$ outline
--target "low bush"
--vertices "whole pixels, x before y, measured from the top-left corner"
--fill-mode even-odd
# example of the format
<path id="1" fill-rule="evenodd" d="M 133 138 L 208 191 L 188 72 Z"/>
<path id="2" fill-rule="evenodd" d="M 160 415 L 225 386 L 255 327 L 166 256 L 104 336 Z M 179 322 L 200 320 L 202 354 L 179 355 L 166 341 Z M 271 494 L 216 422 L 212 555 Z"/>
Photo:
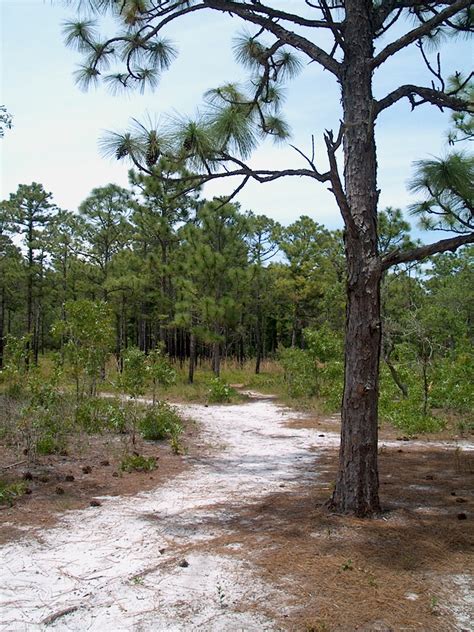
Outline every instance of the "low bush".
<path id="1" fill-rule="evenodd" d="M 381 421 L 389 422 L 409 436 L 423 433 L 438 432 L 444 428 L 445 422 L 442 418 L 434 417 L 430 412 L 429 406 L 425 407 L 422 382 L 413 367 L 405 366 L 400 366 L 398 370 L 401 379 L 408 389 L 408 398 L 403 396 L 391 377 L 387 368 L 382 365 L 381 372 L 379 407 Z"/>
<path id="2" fill-rule="evenodd" d="M 105 431 L 109 431 L 124 434 L 126 430 L 127 407 L 118 401 L 107 399 L 93 398 L 83 400 L 76 410 L 76 422 L 78 426 L 88 434 L 98 434 Z"/>
<path id="3" fill-rule="evenodd" d="M 208 392 L 208 399 L 209 403 L 229 403 L 236 394 L 236 390 L 219 377 L 213 377 L 210 382 Z"/>
<path id="4" fill-rule="evenodd" d="M 139 455 L 133 454 L 135 455 L 129 455 L 123 458 L 120 467 L 122 471 L 130 472 L 135 471 L 153 471 L 156 467 L 156 459 L 153 457 L 146 457 Z"/>
<path id="5" fill-rule="evenodd" d="M 66 442 L 65 437 L 61 436 L 55 436 L 50 433 L 46 433 L 40 435 L 36 440 L 35 448 L 37 454 L 42 455 L 58 454 L 65 450 L 66 446 Z"/>
<path id="6" fill-rule="evenodd" d="M 316 362 L 313 356 L 309 351 L 296 348 L 282 348 L 278 349 L 278 357 L 284 371 L 284 379 L 288 395 L 293 398 L 298 398 L 311 397 L 317 393 L 317 371 Z"/>
<path id="7" fill-rule="evenodd" d="M 25 482 L 21 481 L 14 482 L 10 483 L 0 480 L 0 504 L 6 504 L 12 506 L 15 500 L 20 497 L 25 493 L 27 488 Z"/>
<path id="8" fill-rule="evenodd" d="M 163 440 L 174 436 L 178 436 L 183 430 L 180 417 L 176 409 L 165 402 L 161 401 L 152 406 L 148 406 L 139 422 L 139 429 L 144 439 L 149 440 Z"/>

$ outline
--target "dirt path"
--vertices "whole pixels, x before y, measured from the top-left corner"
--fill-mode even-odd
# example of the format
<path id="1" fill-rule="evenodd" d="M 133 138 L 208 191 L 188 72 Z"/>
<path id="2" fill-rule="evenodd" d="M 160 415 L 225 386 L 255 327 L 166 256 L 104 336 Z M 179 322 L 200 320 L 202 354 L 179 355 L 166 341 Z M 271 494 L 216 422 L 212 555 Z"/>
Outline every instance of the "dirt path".
<path id="1" fill-rule="evenodd" d="M 292 618 L 293 607 L 301 609 L 301 603 L 293 604 L 283 583 L 269 571 L 268 578 L 252 563 L 258 554 L 259 542 L 267 546 L 273 528 L 265 524 L 265 505 L 274 498 L 274 513 L 278 512 L 278 498 L 295 499 L 300 504 L 301 489 L 311 489 L 324 471 L 328 448 L 333 450 L 338 444 L 338 434 L 287 425 L 299 415 L 275 405 L 270 399 L 254 399 L 243 405 L 205 407 L 197 405 L 182 407 L 183 413 L 201 423 L 203 440 L 210 447 L 207 455 L 189 458 L 191 468 L 159 488 L 130 498 L 102 498 L 102 506 L 68 513 L 54 529 L 40 531 L 37 536 L 6 545 L 0 549 L 1 586 L 0 591 L 0 631 L 14 632 L 50 629 L 58 630 L 114 632 L 123 631 L 188 631 L 192 630 L 232 632 L 289 629 L 327 630 L 333 627 L 293 627 L 277 623 Z M 283 535 L 291 557 L 291 539 L 298 536 L 298 511 L 296 507 L 291 515 L 291 523 L 284 534 L 274 533 L 276 546 L 278 535 Z M 319 535 L 327 539 L 331 533 L 329 527 Z M 433 625 L 432 629 L 462 629 Z M 362 629 L 386 630 L 394 628 L 371 627 Z M 246 529 L 249 535 L 247 540 L 241 536 Z M 351 573 L 339 576 L 344 582 Z M 301 510 L 308 514 L 301 498 Z M 314 461 L 320 462 L 319 473 Z"/>
<path id="2" fill-rule="evenodd" d="M 131 498 L 102 499 L 102 507 L 68 513 L 57 528 L 42 532 L 37 540 L 24 540 L 1 548 L 2 588 L 0 593 L 1 630 L 10 631 L 51 628 L 60 630 L 274 630 L 272 622 L 259 614 L 258 604 L 272 588 L 262 585 L 253 576 L 248 564 L 235 559 L 235 556 L 193 553 L 193 545 L 211 541 L 225 531 L 234 505 L 251 502 L 281 486 L 301 484 L 302 467 L 315 458 L 307 449 L 314 444 L 314 431 L 294 430 L 281 425 L 297 416 L 293 412 L 278 408 L 270 400 L 256 400 L 241 406 L 185 406 L 182 412 L 203 424 L 204 440 L 212 446 L 211 454 L 195 460 L 191 472 L 175 478 L 166 486 Z M 319 439 L 321 446 L 336 445 L 337 435 L 327 435 Z M 314 468 L 303 467 L 307 475 Z M 231 553 L 236 549 L 229 543 Z"/>

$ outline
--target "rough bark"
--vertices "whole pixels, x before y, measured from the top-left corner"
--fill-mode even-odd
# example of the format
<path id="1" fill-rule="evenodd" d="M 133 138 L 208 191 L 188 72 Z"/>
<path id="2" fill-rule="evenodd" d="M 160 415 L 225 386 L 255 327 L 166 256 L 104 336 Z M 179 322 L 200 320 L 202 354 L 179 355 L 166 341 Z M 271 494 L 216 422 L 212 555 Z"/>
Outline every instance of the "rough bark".
<path id="1" fill-rule="evenodd" d="M 348 0 L 345 5 L 346 9 L 345 42 L 346 54 L 341 78 L 345 132 L 344 137 L 344 169 L 345 193 L 352 222 L 346 227 L 345 246 L 347 265 L 347 301 L 345 343 L 345 376 L 342 412 L 341 445 L 337 481 L 331 504 L 333 510 L 365 516 L 379 512 L 377 450 L 378 377 L 381 342 L 381 315 L 380 294 L 381 272 L 377 250 L 377 218 L 376 157 L 374 134 L 371 60 L 373 55 L 371 16 L 372 3 L 362 0 Z"/>

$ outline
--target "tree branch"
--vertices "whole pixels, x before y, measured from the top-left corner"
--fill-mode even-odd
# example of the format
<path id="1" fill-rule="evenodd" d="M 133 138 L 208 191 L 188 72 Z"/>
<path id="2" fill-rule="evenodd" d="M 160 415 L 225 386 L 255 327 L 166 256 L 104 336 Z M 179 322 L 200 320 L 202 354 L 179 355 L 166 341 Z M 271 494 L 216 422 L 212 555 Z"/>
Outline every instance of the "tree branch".
<path id="1" fill-rule="evenodd" d="M 428 102 L 441 108 L 446 107 L 452 110 L 462 112 L 468 111 L 472 104 L 460 98 L 435 89 L 407 84 L 396 89 L 385 97 L 375 103 L 375 116 L 401 99 L 407 97 L 411 103 L 412 110 L 417 106 Z M 422 99 L 418 101 L 415 100 L 415 95 Z"/>
<path id="2" fill-rule="evenodd" d="M 355 234 L 357 230 L 346 195 L 344 191 L 340 177 L 335 154 L 342 141 L 344 126 L 341 124 L 338 136 L 335 142 L 332 130 L 326 130 L 324 137 L 326 145 L 330 168 L 329 174 L 332 187 L 330 190 L 333 194 L 335 198 L 347 229 Z"/>
<path id="3" fill-rule="evenodd" d="M 427 4 L 426 0 L 383 0 L 377 8 L 375 9 L 373 23 L 374 23 L 375 31 L 381 29 L 385 21 L 393 11 L 399 11 L 405 9 L 425 8 Z M 444 2 L 440 2 L 437 4 L 450 5 L 456 0 L 444 0 Z M 383 28 L 384 33 L 388 28 Z"/>
<path id="4" fill-rule="evenodd" d="M 298 50 L 305 53 L 313 61 L 317 62 L 337 77 L 339 77 L 341 72 L 341 64 L 337 61 L 323 49 L 316 45 L 306 38 L 283 27 L 279 23 L 275 22 L 269 17 L 260 15 L 256 13 L 257 7 L 261 9 L 264 5 L 249 6 L 233 0 L 203 0 L 203 5 L 212 9 L 236 15 L 248 22 L 264 27 L 266 31 L 273 33 L 276 37 Z M 268 16 L 271 10 L 264 6 Z"/>
<path id="5" fill-rule="evenodd" d="M 465 244 L 474 243 L 474 232 L 468 234 L 441 240 L 432 244 L 425 245 L 406 251 L 395 250 L 385 256 L 381 260 L 382 271 L 394 265 L 415 261 L 420 261 L 432 255 L 448 251 L 454 251 Z"/>
<path id="6" fill-rule="evenodd" d="M 385 62 L 389 57 L 428 34 L 436 27 L 441 25 L 444 22 L 464 9 L 470 6 L 472 0 L 456 0 L 451 5 L 438 13 L 432 18 L 428 20 L 384 48 L 372 61 L 371 65 L 374 70 Z"/>

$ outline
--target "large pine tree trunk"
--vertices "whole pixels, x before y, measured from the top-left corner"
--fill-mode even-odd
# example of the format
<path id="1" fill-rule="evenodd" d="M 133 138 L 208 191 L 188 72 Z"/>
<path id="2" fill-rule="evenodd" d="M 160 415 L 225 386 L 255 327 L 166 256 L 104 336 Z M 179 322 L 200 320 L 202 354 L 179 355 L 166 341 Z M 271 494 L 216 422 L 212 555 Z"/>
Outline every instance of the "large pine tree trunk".
<path id="1" fill-rule="evenodd" d="M 377 247 L 377 219 L 376 150 L 374 136 L 371 62 L 373 50 L 370 16 L 372 4 L 364 0 L 347 0 L 345 36 L 346 53 L 342 83 L 345 132 L 344 137 L 344 175 L 346 196 L 353 222 L 346 219 L 345 244 L 347 264 L 347 301 L 345 347 L 345 378 L 342 411 L 341 443 L 338 475 L 331 505 L 336 511 L 353 513 L 359 516 L 367 516 L 379 511 L 377 454 L 378 426 L 378 380 L 381 339 L 380 288 L 381 276 Z"/>

